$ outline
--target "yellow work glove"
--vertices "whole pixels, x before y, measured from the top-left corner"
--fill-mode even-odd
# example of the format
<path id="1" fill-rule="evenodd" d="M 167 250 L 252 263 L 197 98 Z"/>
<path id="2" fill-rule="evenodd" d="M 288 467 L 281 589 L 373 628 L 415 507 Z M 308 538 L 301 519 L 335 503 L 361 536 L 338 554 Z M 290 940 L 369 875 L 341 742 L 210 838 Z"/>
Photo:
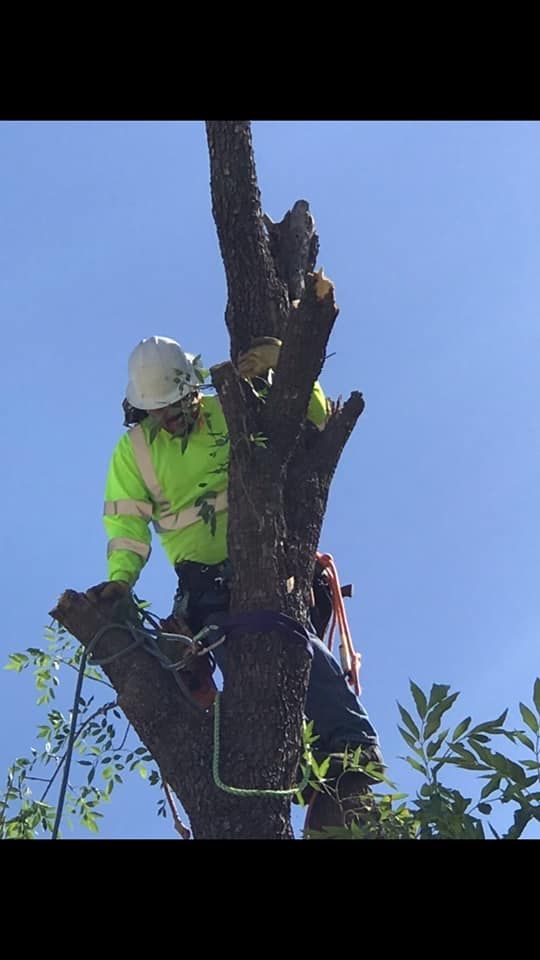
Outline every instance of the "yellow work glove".
<path id="1" fill-rule="evenodd" d="M 86 592 L 87 597 L 94 602 L 105 601 L 108 603 L 116 602 L 126 596 L 131 586 L 125 581 L 116 580 L 118 581 L 106 581 L 90 588 Z"/>
<path id="2" fill-rule="evenodd" d="M 249 379 L 256 377 L 267 377 L 269 369 L 275 370 L 278 363 L 280 349 L 283 341 L 273 337 L 262 337 L 254 339 L 248 350 L 240 354 L 238 360 L 238 369 L 242 377 Z"/>

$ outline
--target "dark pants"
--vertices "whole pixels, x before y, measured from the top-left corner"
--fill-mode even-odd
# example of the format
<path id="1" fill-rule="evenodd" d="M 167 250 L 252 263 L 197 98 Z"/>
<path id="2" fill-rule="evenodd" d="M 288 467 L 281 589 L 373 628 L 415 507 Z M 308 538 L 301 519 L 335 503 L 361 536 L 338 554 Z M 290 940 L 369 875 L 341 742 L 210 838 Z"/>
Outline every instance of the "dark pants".
<path id="1" fill-rule="evenodd" d="M 362 704 L 348 685 L 344 674 L 338 662 L 316 635 L 310 622 L 307 627 L 312 648 L 312 663 L 305 707 L 307 719 L 314 722 L 314 733 L 320 738 L 316 743 L 316 754 L 321 755 L 342 752 L 347 747 L 354 749 L 361 745 L 372 748 L 366 752 L 369 759 L 382 762 L 377 734 Z M 227 611 L 230 603 L 230 564 L 226 561 L 222 564 L 207 567 L 189 562 L 177 565 L 176 570 L 180 581 L 174 603 L 174 611 L 184 619 L 195 634 L 204 626 L 212 623 L 212 614 Z M 226 673 L 228 656 L 234 655 L 234 649 L 226 642 L 213 651 L 216 661 L 222 672 Z"/>

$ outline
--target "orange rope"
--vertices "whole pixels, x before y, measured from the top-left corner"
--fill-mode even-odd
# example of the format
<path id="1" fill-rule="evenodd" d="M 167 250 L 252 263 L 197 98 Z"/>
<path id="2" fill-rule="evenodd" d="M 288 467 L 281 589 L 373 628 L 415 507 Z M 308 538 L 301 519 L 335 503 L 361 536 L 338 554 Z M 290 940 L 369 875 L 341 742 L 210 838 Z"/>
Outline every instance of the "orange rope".
<path id="1" fill-rule="evenodd" d="M 333 557 L 329 554 L 316 553 L 316 555 L 317 560 L 326 573 L 331 593 L 332 603 L 332 618 L 330 623 L 327 641 L 328 649 L 332 652 L 336 627 L 339 627 L 340 639 L 339 646 L 341 665 L 348 681 L 358 696 L 361 691 L 359 680 L 359 673 L 362 656 L 355 651 L 353 644 L 342 595 L 338 572 Z"/>

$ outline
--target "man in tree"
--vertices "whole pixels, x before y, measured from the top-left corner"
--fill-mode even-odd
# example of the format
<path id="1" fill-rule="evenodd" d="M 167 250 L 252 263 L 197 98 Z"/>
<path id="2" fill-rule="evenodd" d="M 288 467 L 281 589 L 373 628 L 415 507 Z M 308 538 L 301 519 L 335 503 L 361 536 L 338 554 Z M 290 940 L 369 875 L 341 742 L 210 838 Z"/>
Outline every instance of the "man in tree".
<path id="1" fill-rule="evenodd" d="M 121 438 L 112 455 L 107 481 L 104 523 L 108 534 L 108 580 L 87 592 L 92 599 L 120 599 L 134 585 L 149 556 L 151 547 L 150 520 L 159 534 L 165 550 L 178 575 L 179 583 L 173 611 L 196 633 L 218 613 L 229 610 L 231 569 L 227 557 L 227 495 L 229 446 L 226 421 L 217 396 L 202 396 L 197 358 L 185 352 L 176 341 L 163 337 L 152 337 L 138 343 L 129 359 L 129 378 L 124 405 L 126 425 L 132 428 Z M 312 652 L 312 665 L 305 709 L 308 720 L 313 720 L 319 757 L 362 747 L 362 762 L 381 761 L 377 735 L 361 703 L 347 685 L 342 669 L 307 623 Z M 354 809 L 354 797 L 367 791 L 370 780 L 361 773 L 342 773 L 337 782 L 339 804 L 322 794 L 317 796 L 310 815 L 310 829 L 343 823 L 343 810 Z M 272 375 L 279 358 L 280 340 L 263 336 L 238 358 L 238 370 L 262 397 L 271 387 Z M 319 383 L 315 383 L 306 416 L 315 428 L 325 426 L 328 405 Z M 215 651 L 219 666 L 226 671 L 227 656 L 234 656 L 234 647 L 226 643 Z M 318 622 L 328 619 L 319 613 Z"/>

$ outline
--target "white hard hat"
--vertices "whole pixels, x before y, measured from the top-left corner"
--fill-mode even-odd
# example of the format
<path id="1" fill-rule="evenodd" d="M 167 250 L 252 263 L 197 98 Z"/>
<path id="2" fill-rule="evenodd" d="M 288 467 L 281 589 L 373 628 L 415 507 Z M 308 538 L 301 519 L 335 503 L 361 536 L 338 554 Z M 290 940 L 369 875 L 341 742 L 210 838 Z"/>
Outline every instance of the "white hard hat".
<path id="1" fill-rule="evenodd" d="M 129 357 L 128 366 L 129 381 L 126 390 L 126 399 L 132 406 L 143 410 L 158 409 L 176 402 L 197 388 L 199 382 L 193 365 L 194 355 L 185 353 L 179 344 L 170 338 L 154 336 L 143 340 L 136 346 Z"/>

